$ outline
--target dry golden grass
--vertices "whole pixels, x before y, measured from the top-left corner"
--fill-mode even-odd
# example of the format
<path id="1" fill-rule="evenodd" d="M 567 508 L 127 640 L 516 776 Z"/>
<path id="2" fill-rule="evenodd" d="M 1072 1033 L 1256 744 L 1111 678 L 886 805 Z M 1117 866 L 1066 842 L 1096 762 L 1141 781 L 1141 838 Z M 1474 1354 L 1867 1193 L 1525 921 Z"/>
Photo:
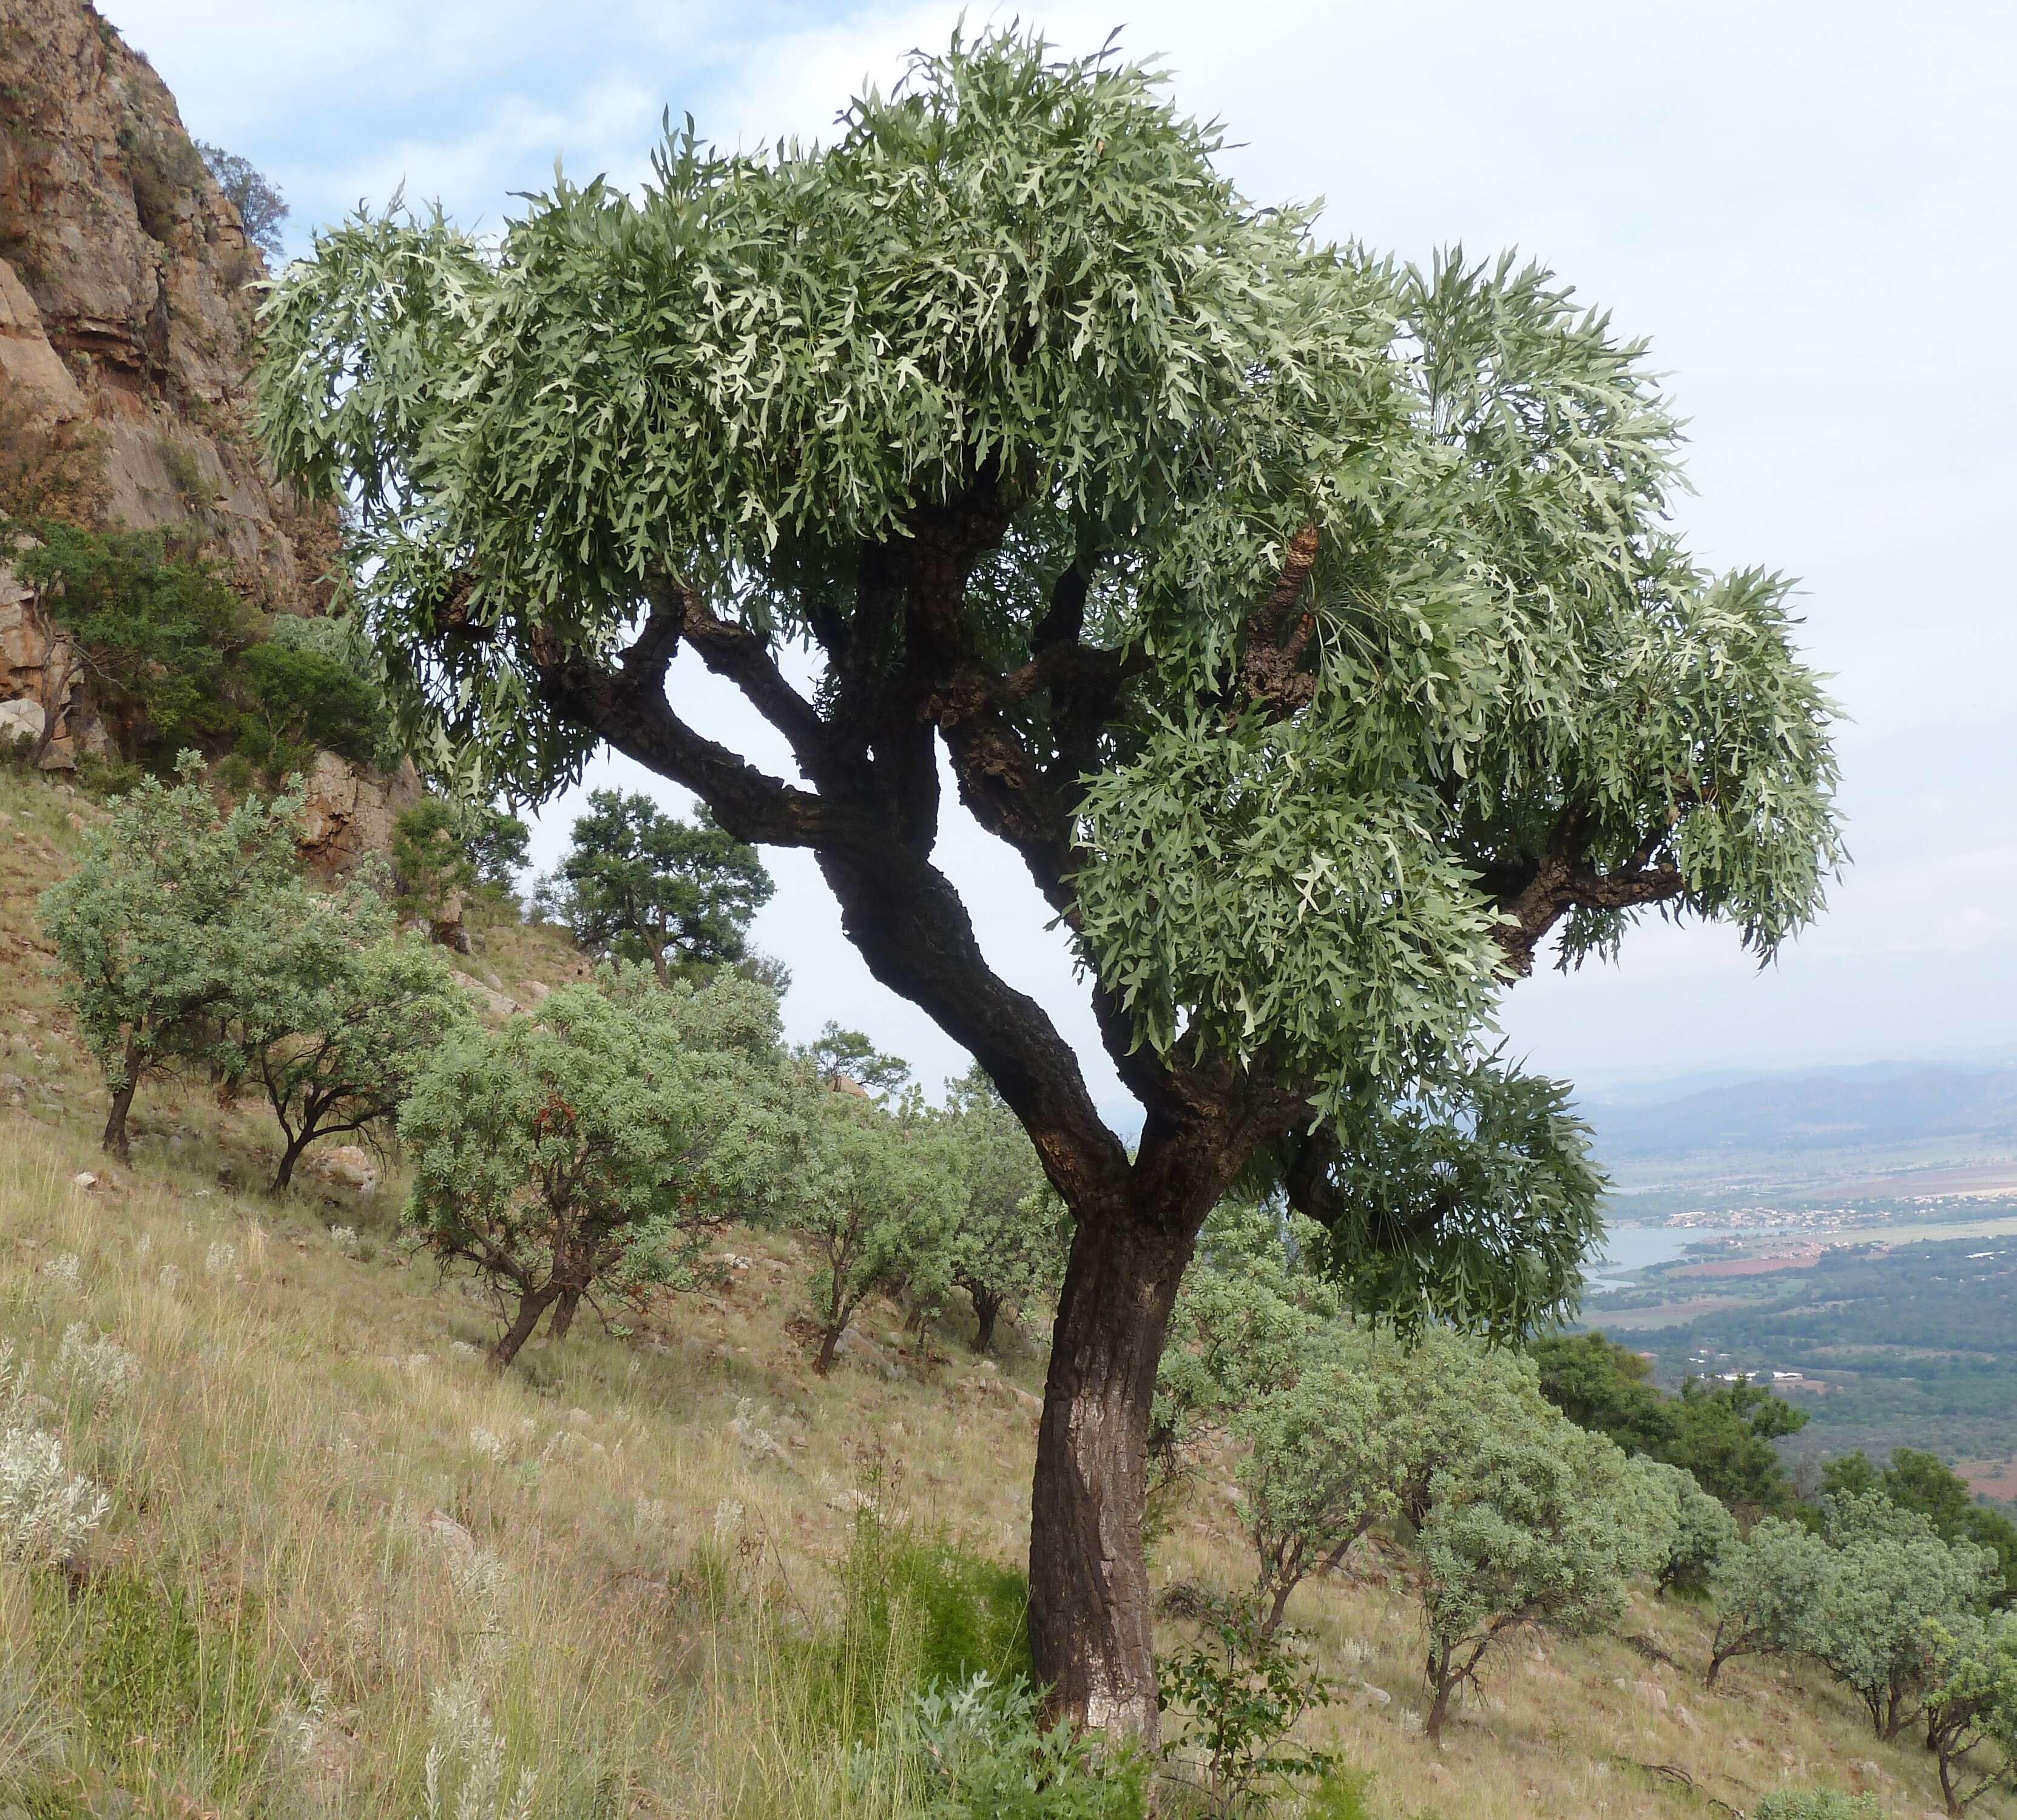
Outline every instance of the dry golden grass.
<path id="1" fill-rule="evenodd" d="M 793 1690 L 807 1642 L 828 1622 L 867 1454 L 888 1477 L 886 1499 L 1006 1563 L 1023 1554 L 1040 1360 L 1027 1352 L 995 1368 L 941 1335 L 938 1362 L 897 1353 L 896 1310 L 871 1307 L 861 1324 L 882 1351 L 818 1380 L 791 1321 L 810 1265 L 778 1234 L 735 1234 L 718 1288 L 668 1300 L 621 1339 L 585 1317 L 565 1345 L 536 1344 L 502 1381 L 472 1351 L 496 1330 L 493 1310 L 392 1242 L 397 1177 L 369 1200 L 315 1184 L 279 1202 L 254 1192 L 273 1148 L 263 1108 L 220 1109 L 200 1090 L 150 1087 L 136 1108 L 134 1166 L 109 1168 L 93 1148 L 102 1096 L 66 1030 L 32 932 L 32 892 L 59 867 L 88 805 L 0 770 L 0 1071 L 24 1083 L 11 1108 L 0 1090 L 0 1335 L 27 1357 L 74 1463 L 115 1496 L 84 1580 L 0 1568 L 0 1810 L 10 1772 L 34 1790 L 34 1820 L 105 1811 L 115 1789 L 144 1815 L 423 1815 L 431 1699 L 460 1684 L 480 1692 L 503 1747 L 507 1780 L 529 1772 L 539 1815 L 902 1816 L 910 1800 L 896 1769 L 864 1778 L 845 1750 L 806 1728 Z M 1373 1555 L 1357 1575 L 1304 1588 L 1290 1609 L 1342 1696 L 1308 1724 L 1309 1739 L 1374 1772 L 1370 1811 L 1387 1820 L 1675 1816 L 1745 1809 L 1784 1782 L 1874 1790 L 1899 1817 L 1938 1808 L 1929 1761 L 1914 1742 L 1874 1743 L 1858 1709 L 1816 1670 L 1739 1661 L 1705 1694 L 1706 1614 L 1638 1598 L 1617 1636 L 1516 1641 L 1437 1754 L 1420 1735 L 1422 1632 L 1397 1561 Z M 1156 1577 L 1232 1587 L 1247 1573 L 1235 1511 L 1207 1474 L 1155 1553 Z M 129 1390 L 96 1409 L 52 1375 L 63 1333 L 76 1323 L 130 1350 L 140 1368 Z M 572 959 L 541 932 L 492 931 L 484 960 L 511 988 L 562 975 Z M 162 1724 L 114 1735 L 103 1715 L 143 1710 L 151 1686 Z M 133 1684 L 121 1710 L 105 1689 L 113 1669 Z M 330 1235 L 334 1224 L 358 1230 L 355 1256 Z"/>

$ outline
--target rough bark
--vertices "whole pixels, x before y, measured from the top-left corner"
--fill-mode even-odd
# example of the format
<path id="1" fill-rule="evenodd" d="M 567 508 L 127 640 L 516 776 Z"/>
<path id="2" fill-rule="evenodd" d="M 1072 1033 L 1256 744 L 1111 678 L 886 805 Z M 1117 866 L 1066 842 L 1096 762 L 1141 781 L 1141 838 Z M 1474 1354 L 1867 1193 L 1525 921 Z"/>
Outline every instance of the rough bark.
<path id="1" fill-rule="evenodd" d="M 139 1083 L 135 1042 L 129 1036 L 124 1049 L 123 1083 L 112 1094 L 107 1120 L 102 1136 L 102 1149 L 122 1163 L 130 1162 L 130 1147 L 127 1119 Z"/>
<path id="2" fill-rule="evenodd" d="M 986 1293 L 969 1292 L 976 1319 L 976 1350 L 985 1355 L 994 1353 L 997 1325 L 1002 1306 L 1002 1297 Z"/>
<path id="3" fill-rule="evenodd" d="M 300 1157 L 316 1134 L 312 1130 L 308 1130 L 289 1141 L 281 1154 L 272 1186 L 272 1192 L 276 1194 L 284 1191 L 290 1184 L 292 1175 Z"/>
<path id="4" fill-rule="evenodd" d="M 1177 1233 L 1119 1213 L 1078 1224 L 1055 1326 L 1032 1499 L 1030 1633 L 1037 1679 L 1048 1688 L 1050 1711 L 1080 1725 L 1154 1740 L 1158 1730 L 1149 1578 L 1142 1534 L 1149 1425 L 1156 1372 L 1177 1291 L 1194 1242 L 1188 1221 Z"/>
<path id="5" fill-rule="evenodd" d="M 583 1291 L 579 1287 L 568 1286 L 561 1290 L 555 1302 L 549 1332 L 551 1338 L 556 1340 L 565 1339 L 569 1332 L 582 1297 Z"/>
<path id="6" fill-rule="evenodd" d="M 550 1285 L 539 1289 L 525 1291 L 521 1294 L 517 1313 L 510 1327 L 495 1344 L 491 1352 L 491 1363 L 500 1372 L 507 1368 L 536 1328 L 540 1318 L 561 1292 Z"/>

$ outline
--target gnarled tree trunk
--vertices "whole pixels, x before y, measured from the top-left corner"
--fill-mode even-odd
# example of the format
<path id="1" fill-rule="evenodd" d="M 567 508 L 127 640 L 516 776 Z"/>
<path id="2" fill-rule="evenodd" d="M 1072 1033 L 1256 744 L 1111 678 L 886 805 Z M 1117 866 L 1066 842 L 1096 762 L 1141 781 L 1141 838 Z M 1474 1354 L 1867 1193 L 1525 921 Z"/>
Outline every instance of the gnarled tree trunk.
<path id="1" fill-rule="evenodd" d="M 539 1321 L 561 1292 L 550 1283 L 539 1289 L 522 1292 L 517 1312 L 510 1327 L 495 1344 L 490 1355 L 490 1363 L 500 1372 L 507 1368 L 538 1324 Z"/>
<path id="2" fill-rule="evenodd" d="M 1149 1428 L 1158 1367 L 1177 1291 L 1195 1242 L 1188 1225 L 1174 1234 L 1136 1214 L 1120 1209 L 1080 1219 L 1055 1321 L 1032 1497 L 1030 1632 L 1037 1678 L 1048 1688 L 1050 1712 L 1079 1726 L 1155 1742 L 1160 1720 L 1153 1645 L 1151 1595 L 1142 1533 Z"/>

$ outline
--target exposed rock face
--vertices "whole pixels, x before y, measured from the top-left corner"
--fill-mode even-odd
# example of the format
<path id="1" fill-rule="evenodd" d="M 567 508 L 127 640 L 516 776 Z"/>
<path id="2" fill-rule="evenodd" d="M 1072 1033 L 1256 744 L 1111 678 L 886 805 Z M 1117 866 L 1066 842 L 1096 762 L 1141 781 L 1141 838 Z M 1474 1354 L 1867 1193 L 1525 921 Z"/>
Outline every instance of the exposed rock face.
<path id="1" fill-rule="evenodd" d="M 166 85 L 85 0 L 0 0 L 0 369 L 58 418 L 86 417 L 103 437 L 111 518 L 133 528 L 200 523 L 263 605 L 300 611 L 318 607 L 334 528 L 323 514 L 305 514 L 262 470 L 246 427 L 253 348 L 251 283 L 266 276 L 263 261 L 196 153 Z"/>
<path id="2" fill-rule="evenodd" d="M 397 772 L 385 777 L 359 769 L 336 754 L 322 752 L 304 782 L 303 848 L 312 866 L 322 872 L 347 872 L 365 855 L 389 851 L 393 825 L 399 816 L 422 800 L 422 786 L 410 762 L 403 762 Z"/>
<path id="3" fill-rule="evenodd" d="M 0 424 L 14 438 L 51 432 L 81 438 L 99 452 L 108 521 L 132 529 L 186 526 L 200 530 L 248 599 L 269 610 L 311 613 L 323 608 L 336 537 L 330 514 L 304 510 L 263 471 L 247 428 L 254 298 L 244 287 L 265 276 L 263 261 L 194 150 L 166 85 L 85 0 L 0 0 Z M 45 639 L 11 572 L 0 567 L 0 698 L 41 696 Z"/>

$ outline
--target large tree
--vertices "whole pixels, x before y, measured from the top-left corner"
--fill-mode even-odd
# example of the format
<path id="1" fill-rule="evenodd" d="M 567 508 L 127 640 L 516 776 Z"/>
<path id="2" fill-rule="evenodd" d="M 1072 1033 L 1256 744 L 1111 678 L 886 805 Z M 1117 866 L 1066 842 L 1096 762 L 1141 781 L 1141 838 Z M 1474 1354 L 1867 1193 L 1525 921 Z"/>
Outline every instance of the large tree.
<path id="1" fill-rule="evenodd" d="M 1552 931 L 1568 960 L 1607 952 L 1642 912 L 1730 918 L 1762 957 L 1816 911 L 1836 852 L 1826 700 L 1796 656 L 1781 579 L 1703 573 L 1667 525 L 1678 430 L 1640 359 L 1541 270 L 1449 256 L 1422 272 L 1315 238 L 1309 212 L 1254 207 L 1214 167 L 1220 141 L 1114 55 L 1071 63 L 1012 34 L 918 57 L 897 90 L 856 101 L 827 145 L 731 154 L 677 134 L 640 192 L 558 181 L 493 240 L 393 212 L 328 232 L 269 299 L 262 427 L 290 479 L 352 499 L 363 607 L 393 682 L 441 751 L 526 800 L 550 795 L 605 744 L 694 793 L 737 840 L 811 851 L 870 969 L 972 1052 L 1026 1128 L 1075 1226 L 1050 1365 L 1033 1503 L 1033 1647 L 1057 1710 L 1096 1725 L 1156 1729 L 1149 1585 L 1138 1532 L 1149 1416 L 1166 1322 L 1202 1220 L 1229 1187 L 1275 1182 L 1324 1227 L 1358 1298 L 1505 1332 L 1571 1295 L 1594 1213 L 1576 1192 L 1504 1198 L 1505 1157 L 1367 1200 L 1368 1162 L 1434 1165 L 1450 1145 L 1568 1155 L 1579 1135 L 1544 1094 L 1466 1050 L 1503 979 L 1526 971 Z M 944 764 L 965 808 L 1019 861 L 1084 961 L 1103 1043 L 1145 1115 L 1133 1148 L 1102 1119 L 1077 1055 L 1045 1009 L 993 968 L 935 849 Z M 738 751 L 698 730 L 685 658 L 736 689 L 770 730 Z"/>

